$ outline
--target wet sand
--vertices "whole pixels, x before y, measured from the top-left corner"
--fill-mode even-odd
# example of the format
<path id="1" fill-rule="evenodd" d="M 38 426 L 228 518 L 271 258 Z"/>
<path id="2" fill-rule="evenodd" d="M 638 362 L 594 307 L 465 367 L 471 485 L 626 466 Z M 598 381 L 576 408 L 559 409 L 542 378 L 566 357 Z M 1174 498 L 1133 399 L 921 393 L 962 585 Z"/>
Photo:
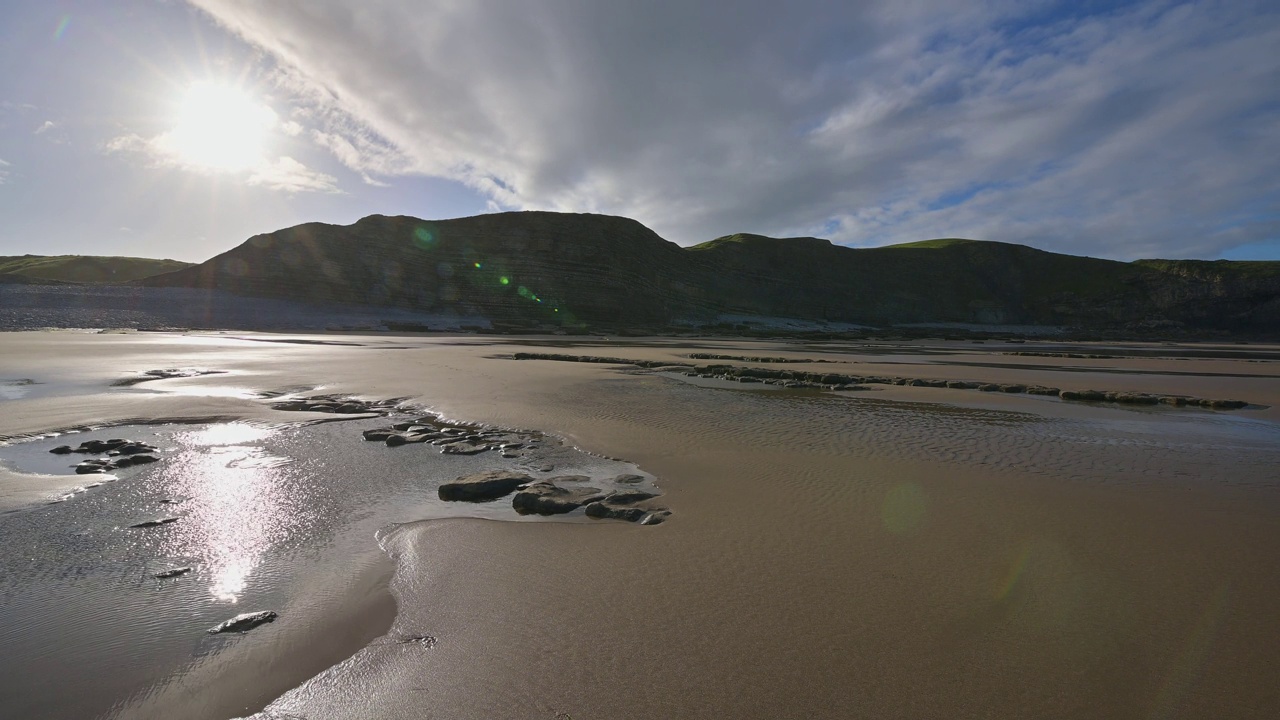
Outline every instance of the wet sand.
<path id="1" fill-rule="evenodd" d="M 432 647 L 350 643 L 338 655 L 355 655 L 281 696 L 262 713 L 267 718 L 1032 717 L 1274 717 L 1280 709 L 1276 678 L 1280 637 L 1280 494 L 1274 469 L 1280 462 L 1280 365 L 1275 347 L 1247 346 L 1254 358 L 1169 357 L 1095 360 L 1000 355 L 1039 347 L 924 342 L 862 346 L 691 339 L 568 343 L 562 338 L 506 344 L 494 338 L 312 337 L 358 345 L 271 343 L 272 337 L 20 333 L 1 337 L 0 377 L 58 378 L 0 406 L 0 438 L 136 418 L 279 418 L 245 391 L 307 387 L 374 398 L 413 396 L 452 418 L 555 433 L 587 451 L 631 461 L 658 477 L 676 516 L 660 527 L 451 519 L 404 525 L 386 543 L 396 556 L 394 633 L 433 635 Z M 1265 407 L 1233 412 L 1105 407 L 1031 397 L 907 387 L 846 394 L 696 387 L 676 377 L 586 364 L 503 359 L 528 348 L 673 361 L 692 351 L 827 358 L 845 364 L 796 365 L 806 369 L 1239 398 Z M 223 692 L 263 697 L 286 691 L 275 673 L 232 673 L 228 662 L 220 675 L 175 680 L 120 717 L 222 717 L 207 698 Z M 231 372 L 109 390 L 109 382 L 150 369 L 198 366 Z M 304 666 L 305 643 L 271 661 Z M 377 628 L 376 613 L 355 613 Z"/>

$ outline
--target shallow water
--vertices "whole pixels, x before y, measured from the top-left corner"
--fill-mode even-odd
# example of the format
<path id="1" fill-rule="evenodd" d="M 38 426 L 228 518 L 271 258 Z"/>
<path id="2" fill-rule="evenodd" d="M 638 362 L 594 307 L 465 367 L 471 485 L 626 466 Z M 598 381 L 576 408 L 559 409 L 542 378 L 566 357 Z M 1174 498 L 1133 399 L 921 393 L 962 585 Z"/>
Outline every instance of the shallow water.
<path id="1" fill-rule="evenodd" d="M 202 664 L 213 662 L 227 646 L 281 643 L 288 627 L 313 621 L 337 599 L 313 589 L 337 569 L 366 567 L 384 557 L 374 535 L 396 523 L 435 517 L 474 517 L 529 521 L 548 519 L 515 515 L 509 503 L 444 503 L 435 496 L 440 481 L 488 469 L 522 469 L 536 476 L 579 474 L 601 479 L 636 470 L 635 466 L 586 455 L 548 439 L 519 459 L 501 459 L 495 451 L 476 456 L 442 455 L 433 444 L 416 444 L 395 448 L 362 440 L 360 430 L 389 423 L 383 419 L 268 428 L 244 423 L 114 427 L 0 447 L 0 458 L 22 472 L 65 473 L 85 455 L 50 455 L 51 446 L 118 437 L 147 442 L 160 448 L 161 462 L 104 475 L 82 475 L 83 486 L 61 503 L 0 515 L 0 642 L 0 694 L 11 717 L 84 718 L 120 711 L 127 718 L 129 705 Z M 244 636 L 209 636 L 205 630 L 236 614 L 267 609 L 279 611 L 281 618 Z M 170 579 L 155 579 L 155 572 L 190 566 L 191 573 Z M 158 527 L 132 528 L 137 522 L 172 517 L 178 521 Z M 578 512 L 555 521 L 589 521 Z"/>

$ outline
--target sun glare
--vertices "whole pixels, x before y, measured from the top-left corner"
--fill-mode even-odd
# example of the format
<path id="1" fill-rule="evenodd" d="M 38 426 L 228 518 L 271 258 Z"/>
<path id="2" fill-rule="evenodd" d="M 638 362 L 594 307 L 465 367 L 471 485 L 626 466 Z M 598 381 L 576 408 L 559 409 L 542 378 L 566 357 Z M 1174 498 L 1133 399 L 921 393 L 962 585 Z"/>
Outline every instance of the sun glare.
<path id="1" fill-rule="evenodd" d="M 268 131 L 278 122 L 274 111 L 234 87 L 207 82 L 192 84 L 179 105 L 175 128 L 165 138 L 171 150 L 187 164 L 212 170 L 237 171 L 255 167 L 264 160 Z"/>

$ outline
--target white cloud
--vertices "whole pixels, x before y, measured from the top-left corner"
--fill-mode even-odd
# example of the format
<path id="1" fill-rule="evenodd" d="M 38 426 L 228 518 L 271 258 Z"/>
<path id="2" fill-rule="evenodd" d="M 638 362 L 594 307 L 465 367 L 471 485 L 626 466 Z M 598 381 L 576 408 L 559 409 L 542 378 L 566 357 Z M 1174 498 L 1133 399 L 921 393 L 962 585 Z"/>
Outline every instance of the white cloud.
<path id="1" fill-rule="evenodd" d="M 301 134 L 304 128 L 300 123 L 291 120 L 281 123 L 280 128 L 284 134 L 291 137 L 295 137 Z"/>
<path id="2" fill-rule="evenodd" d="M 55 128 L 56 124 L 50 120 L 46 120 L 35 130 L 33 134 L 39 135 L 47 132 Z"/>
<path id="3" fill-rule="evenodd" d="M 168 134 L 164 133 L 148 139 L 133 133 L 114 138 L 105 144 L 104 150 L 109 153 L 135 154 L 145 158 L 152 167 L 163 168 L 176 168 L 199 174 L 226 174 L 243 175 L 248 185 L 291 193 L 306 192 L 341 193 L 335 177 L 309 168 L 292 157 L 281 156 L 272 161 L 265 158 L 245 169 L 231 173 L 191 162 L 180 152 L 176 151 Z"/>
<path id="4" fill-rule="evenodd" d="M 484 3 L 315 0 L 306 4 L 189 0 L 279 60 L 278 84 L 306 102 L 313 141 L 365 178 L 421 173 L 458 179 L 487 194 L 493 206 L 608 212 L 634 216 L 675 241 L 698 242 L 731 231 L 826 234 L 856 245 L 947 236 L 977 237 L 1114 257 L 1202 254 L 1280 234 L 1280 52 L 1280 11 L 1268 2 L 1150 2 L 1095 16 L 1074 15 L 1075 4 L 994 0 L 959 5 L 941 0 L 849 3 L 827 0 L 720 3 L 670 0 L 601 3 L 588 0 L 527 0 Z"/>
<path id="5" fill-rule="evenodd" d="M 6 184 L 10 172 L 4 168 L 11 167 L 11 164 L 0 157 L 0 185 Z"/>
<path id="6" fill-rule="evenodd" d="M 340 193 L 334 177 L 308 168 L 291 157 L 281 156 L 273 163 L 259 165 L 251 171 L 247 180 L 248 184 L 292 193 L 307 192 Z"/>

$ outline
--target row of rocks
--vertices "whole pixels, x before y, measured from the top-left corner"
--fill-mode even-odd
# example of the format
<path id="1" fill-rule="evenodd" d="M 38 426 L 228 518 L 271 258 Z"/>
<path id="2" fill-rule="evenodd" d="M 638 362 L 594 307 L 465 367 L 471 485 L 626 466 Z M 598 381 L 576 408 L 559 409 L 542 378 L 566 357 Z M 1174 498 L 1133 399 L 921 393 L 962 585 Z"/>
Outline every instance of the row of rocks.
<path id="1" fill-rule="evenodd" d="M 186 378 L 217 374 L 224 374 L 228 371 L 193 368 L 174 368 L 150 370 L 137 377 L 121 379 L 112 383 L 113 386 L 126 387 L 154 380 L 178 378 Z"/>
<path id="2" fill-rule="evenodd" d="M 687 358 L 701 360 L 732 360 L 745 362 L 766 363 L 809 363 L 813 364 L 822 363 L 835 363 L 839 361 L 827 359 L 803 359 L 763 356 L 742 356 L 706 353 L 689 353 Z"/>
<path id="3" fill-rule="evenodd" d="M 277 402 L 270 405 L 273 409 L 283 411 L 297 411 L 344 414 L 385 414 L 394 410 L 399 406 L 400 401 L 394 400 L 367 401 L 343 396 L 325 395 Z"/>
<path id="4" fill-rule="evenodd" d="M 527 474 L 504 470 L 494 470 L 460 477 L 450 482 L 442 483 L 438 490 L 439 497 L 446 501 L 489 502 L 514 494 L 512 501 L 513 508 L 520 514 L 554 515 L 567 513 L 583 507 L 587 515 L 594 518 L 623 520 L 648 525 L 660 524 L 672 514 L 665 508 L 636 507 L 638 503 L 658 497 L 659 493 L 638 489 L 625 489 L 610 491 L 588 486 L 565 486 L 566 483 L 576 483 L 590 480 L 584 476 L 562 476 L 538 481 Z M 613 484 L 635 483 L 640 476 L 625 475 L 612 479 Z"/>
<path id="5" fill-rule="evenodd" d="M 1050 357 L 1076 359 L 1123 359 L 1124 356 L 1114 355 L 1059 352 L 1015 351 L 1000 353 L 1004 355 L 1015 356 Z"/>
<path id="6" fill-rule="evenodd" d="M 58 446 L 50 450 L 50 453 L 62 455 L 74 453 L 89 454 L 107 454 L 105 458 L 87 459 L 75 465 L 75 473 L 80 474 L 101 474 L 128 467 L 156 462 L 159 458 L 154 454 L 159 452 L 158 448 L 139 441 L 116 438 L 107 440 L 88 440 L 74 448 L 69 445 Z"/>
<path id="7" fill-rule="evenodd" d="M 649 369 L 672 368 L 690 368 L 693 364 L 669 361 L 636 360 L 623 358 L 565 354 L 518 352 L 511 357 L 516 360 L 547 360 L 588 363 L 629 365 Z"/>
<path id="8" fill-rule="evenodd" d="M 974 389 L 986 392 L 1022 393 L 1058 397 L 1063 400 L 1143 405 L 1163 404 L 1178 407 L 1199 407 L 1220 410 L 1231 410 L 1247 407 L 1249 402 L 1232 399 L 1215 399 L 1176 395 L 1156 395 L 1132 392 L 1087 390 L 1066 390 L 1054 387 L 1013 383 L 983 383 L 966 381 L 876 376 L 862 376 L 734 366 L 725 364 L 702 364 L 683 370 L 687 376 L 734 381 L 742 383 L 765 383 L 788 388 L 845 391 L 867 390 L 871 384 L 962 389 Z M 671 365 L 649 361 L 635 361 L 617 358 L 529 353 L 516 353 L 516 359 L 545 359 L 580 362 L 605 362 L 613 364 L 627 364 L 645 368 L 672 369 Z"/>
<path id="9" fill-rule="evenodd" d="M 439 447 L 442 454 L 473 455 L 492 450 L 500 451 L 505 458 L 518 457 L 517 451 L 532 443 L 540 442 L 541 436 L 534 434 L 521 434 L 500 430 L 491 430 L 450 424 L 435 417 L 427 416 L 383 427 L 364 430 L 362 436 L 367 441 L 381 441 L 390 447 L 412 444 L 429 443 Z"/>

